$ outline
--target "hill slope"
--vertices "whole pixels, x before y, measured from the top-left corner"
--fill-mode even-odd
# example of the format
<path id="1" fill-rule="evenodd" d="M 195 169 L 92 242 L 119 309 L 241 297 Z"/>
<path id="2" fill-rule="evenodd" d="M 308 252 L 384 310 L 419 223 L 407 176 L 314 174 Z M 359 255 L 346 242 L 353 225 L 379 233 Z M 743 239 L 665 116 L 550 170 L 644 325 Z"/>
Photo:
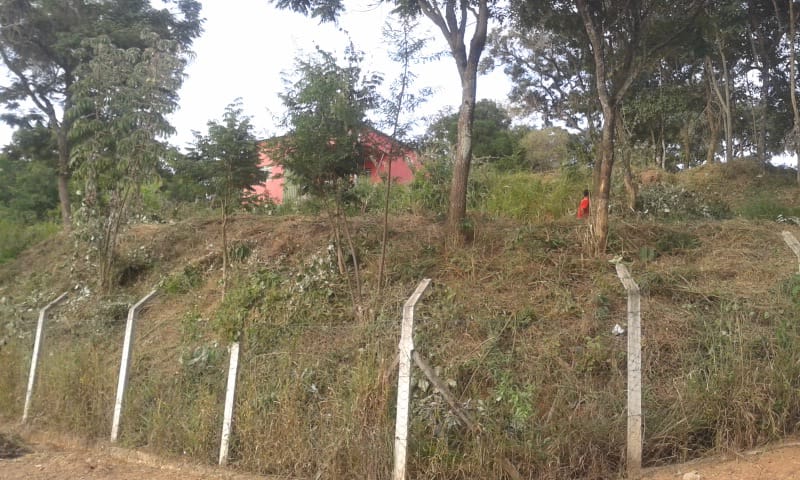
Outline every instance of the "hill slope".
<path id="1" fill-rule="evenodd" d="M 401 306 L 423 277 L 434 279 L 417 313 L 415 346 L 451 387 L 463 409 L 480 424 L 480 435 L 460 425 L 444 399 L 416 372 L 408 468 L 414 478 L 500 478 L 508 473 L 499 459 L 507 459 L 524 478 L 611 478 L 624 470 L 625 338 L 612 335 L 612 326 L 624 323 L 627 298 L 610 262 L 585 254 L 586 225 L 572 219 L 529 225 L 484 217 L 474 218 L 474 240 L 461 250 L 443 251 L 439 224 L 427 216 L 399 215 L 391 220 L 387 286 L 379 297 L 377 284 L 380 226 L 377 215 L 353 219 L 364 298 L 355 310 L 352 301 L 353 274 L 341 276 L 329 248 L 332 236 L 326 223 L 316 218 L 239 216 L 230 223 L 234 263 L 225 302 L 221 294 L 219 223 L 200 218 L 172 224 L 134 226 L 124 235 L 118 290 L 109 297 L 94 292 L 91 266 L 69 238 L 56 238 L 27 250 L 15 261 L 0 267 L 0 312 L 5 323 L 0 362 L 11 367 L 0 371 L 0 416 L 19 419 L 37 310 L 63 291 L 70 291 L 68 302 L 52 312 L 35 398 L 33 422 L 38 427 L 73 431 L 94 439 L 108 436 L 126 309 L 155 286 L 160 292 L 141 315 L 122 429 L 122 444 L 212 462 L 216 459 L 227 363 L 226 347 L 234 331 L 242 331 L 242 356 L 232 457 L 236 467 L 252 472 L 322 478 L 388 478 L 392 460 L 397 347 Z M 622 256 L 643 292 L 645 459 L 647 466 L 681 461 L 720 449 L 743 449 L 795 433 L 800 419 L 800 325 L 800 285 L 796 259 L 779 236 L 786 229 L 800 237 L 799 227 L 766 220 L 678 220 L 633 216 L 613 219 L 609 254 Z M 720 186 L 694 178 L 693 192 L 718 190 Z M 748 199 L 725 195 L 730 204 Z M 681 180 L 668 187 L 692 185 Z"/>

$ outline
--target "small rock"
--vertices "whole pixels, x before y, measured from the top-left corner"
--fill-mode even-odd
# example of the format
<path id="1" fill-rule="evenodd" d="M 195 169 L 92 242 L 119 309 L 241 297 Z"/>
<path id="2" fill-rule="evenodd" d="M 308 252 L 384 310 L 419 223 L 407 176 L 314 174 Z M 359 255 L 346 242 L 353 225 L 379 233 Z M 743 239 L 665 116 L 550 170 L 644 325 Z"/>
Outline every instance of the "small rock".
<path id="1" fill-rule="evenodd" d="M 697 471 L 693 471 L 691 472 L 686 473 L 682 476 L 682 480 L 701 480 L 701 476 Z"/>

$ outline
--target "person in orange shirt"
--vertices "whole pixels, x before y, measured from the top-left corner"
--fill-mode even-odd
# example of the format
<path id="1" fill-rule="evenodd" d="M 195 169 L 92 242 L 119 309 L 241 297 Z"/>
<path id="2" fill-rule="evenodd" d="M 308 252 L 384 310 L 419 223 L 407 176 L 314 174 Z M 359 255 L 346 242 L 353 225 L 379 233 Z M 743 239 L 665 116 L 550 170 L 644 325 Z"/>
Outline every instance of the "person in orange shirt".
<path id="1" fill-rule="evenodd" d="M 577 213 L 577 218 L 582 218 L 590 216 L 590 204 L 589 193 L 588 189 L 583 191 L 583 197 L 580 203 Z"/>

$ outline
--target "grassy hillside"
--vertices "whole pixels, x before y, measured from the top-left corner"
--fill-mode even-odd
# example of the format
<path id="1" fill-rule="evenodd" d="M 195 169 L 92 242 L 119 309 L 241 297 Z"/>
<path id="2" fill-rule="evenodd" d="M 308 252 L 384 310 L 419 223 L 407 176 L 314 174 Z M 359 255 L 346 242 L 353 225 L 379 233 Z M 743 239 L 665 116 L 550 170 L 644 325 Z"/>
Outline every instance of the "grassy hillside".
<path id="1" fill-rule="evenodd" d="M 329 252 L 332 235 L 325 221 L 313 216 L 237 216 L 231 223 L 235 264 L 225 302 L 221 301 L 221 233 L 215 219 L 191 219 L 170 224 L 136 225 L 124 235 L 118 290 L 110 297 L 95 293 L 92 265 L 69 237 L 54 237 L 30 248 L 0 269 L 0 417 L 20 418 L 37 310 L 65 290 L 70 300 L 51 314 L 33 409 L 33 423 L 39 428 L 77 431 L 90 438 L 108 437 L 125 319 L 129 306 L 156 286 L 160 293 L 141 314 L 121 435 L 123 444 L 214 463 L 219 441 L 230 332 L 242 328 L 242 355 L 231 462 L 243 470 L 305 478 L 387 479 L 391 473 L 396 387 L 396 355 L 402 304 L 424 276 L 434 281 L 418 306 L 415 345 L 480 425 L 479 433 L 468 431 L 417 370 L 413 394 L 409 458 L 410 478 L 505 478 L 504 458 L 526 479 L 615 478 L 624 470 L 625 394 L 625 337 L 612 336 L 612 327 L 625 321 L 626 296 L 610 262 L 586 254 L 587 226 L 551 205 L 533 205 L 502 197 L 502 187 L 516 192 L 523 180 L 517 176 L 485 180 L 482 203 L 472 209 L 473 240 L 461 250 L 444 251 L 439 221 L 426 212 L 393 214 L 389 238 L 388 285 L 379 297 L 376 282 L 380 249 L 380 215 L 367 212 L 353 220 L 366 301 L 355 315 L 347 285 Z M 797 432 L 800 419 L 800 283 L 797 260 L 779 235 L 787 229 L 800 238 L 798 190 L 789 172 L 773 171 L 763 175 L 741 163 L 670 175 L 642 187 L 641 213 L 628 213 L 615 205 L 607 257 L 621 255 L 642 290 L 645 464 L 654 465 L 679 461 L 726 448 L 744 448 Z M 549 184 L 539 182 L 531 191 L 538 195 Z"/>

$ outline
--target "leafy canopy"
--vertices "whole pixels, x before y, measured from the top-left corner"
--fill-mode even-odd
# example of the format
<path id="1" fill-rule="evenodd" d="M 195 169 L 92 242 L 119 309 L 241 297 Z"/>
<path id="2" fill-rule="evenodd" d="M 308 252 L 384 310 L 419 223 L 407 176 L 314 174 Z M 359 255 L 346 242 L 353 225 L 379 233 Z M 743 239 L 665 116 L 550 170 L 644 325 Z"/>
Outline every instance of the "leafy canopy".
<path id="1" fill-rule="evenodd" d="M 341 192 L 349 186 L 351 176 L 360 171 L 363 163 L 360 136 L 367 123 L 366 116 L 368 111 L 377 105 L 376 88 L 381 79 L 375 76 L 363 79 L 359 63 L 361 58 L 351 47 L 348 51 L 348 65 L 344 67 L 338 65 L 333 54 L 320 50 L 308 60 L 298 60 L 296 69 L 298 77 L 295 83 L 287 79 L 288 87 L 282 98 L 288 112 L 284 121 L 290 132 L 279 140 L 276 151 L 279 160 L 309 193 L 320 196 Z"/>
<path id="2" fill-rule="evenodd" d="M 204 136 L 195 131 L 195 141 L 184 163 L 186 170 L 175 172 L 179 176 L 184 175 L 195 180 L 205 195 L 219 197 L 222 201 L 223 209 L 241 202 L 243 198 L 254 185 L 264 182 L 267 178 L 267 173 L 260 168 L 260 148 L 249 117 L 244 116 L 240 99 L 227 106 L 221 122 L 208 121 L 208 132 Z"/>

